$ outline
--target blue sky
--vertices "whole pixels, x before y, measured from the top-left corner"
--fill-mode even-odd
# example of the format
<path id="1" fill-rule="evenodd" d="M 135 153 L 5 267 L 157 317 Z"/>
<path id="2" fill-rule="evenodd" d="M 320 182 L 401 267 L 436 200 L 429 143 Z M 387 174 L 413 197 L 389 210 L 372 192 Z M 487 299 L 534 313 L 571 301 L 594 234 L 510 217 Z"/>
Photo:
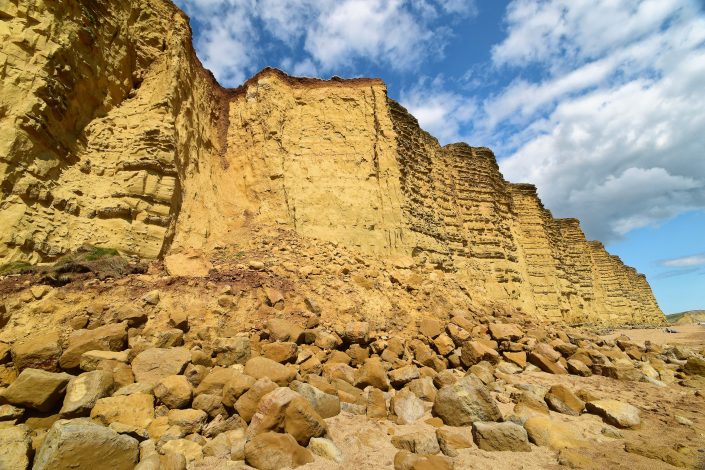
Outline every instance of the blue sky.
<path id="1" fill-rule="evenodd" d="M 267 65 L 277 67 L 293 75 L 328 77 L 373 76 L 386 80 L 390 96 L 405 105 L 442 144 L 463 140 L 474 146 L 488 146 L 495 150 L 502 172 L 509 181 L 536 183 L 544 203 L 558 217 L 579 217 L 589 238 L 605 241 L 609 250 L 646 274 L 665 313 L 705 307 L 705 6 L 701 0 L 176 0 L 191 18 L 197 54 L 223 85 L 234 87 Z"/>

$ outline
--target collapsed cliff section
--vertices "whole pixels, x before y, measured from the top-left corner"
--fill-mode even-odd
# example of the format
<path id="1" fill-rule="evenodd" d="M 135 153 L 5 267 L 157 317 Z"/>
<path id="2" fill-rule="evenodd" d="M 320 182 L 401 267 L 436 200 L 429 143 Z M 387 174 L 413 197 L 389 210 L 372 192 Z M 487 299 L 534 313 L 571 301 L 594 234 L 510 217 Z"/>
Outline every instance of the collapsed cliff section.
<path id="1" fill-rule="evenodd" d="M 385 84 L 378 79 L 325 80 L 290 77 L 277 70 L 267 68 L 236 89 L 224 90 L 201 65 L 194 52 L 187 17 L 168 1 L 62 2 L 15 0 L 0 9 L 0 126 L 0 264 L 17 261 L 48 262 L 86 243 L 114 248 L 146 259 L 196 251 L 207 254 L 259 248 L 258 230 L 263 227 L 291 230 L 306 239 L 336 243 L 405 270 L 449 274 L 463 286 L 461 295 L 504 302 L 537 319 L 568 322 L 655 323 L 664 319 L 644 278 L 607 253 L 599 243 L 587 241 L 575 219 L 555 219 L 542 205 L 533 186 L 505 182 L 492 151 L 461 144 L 442 146 L 402 106 L 388 98 Z"/>

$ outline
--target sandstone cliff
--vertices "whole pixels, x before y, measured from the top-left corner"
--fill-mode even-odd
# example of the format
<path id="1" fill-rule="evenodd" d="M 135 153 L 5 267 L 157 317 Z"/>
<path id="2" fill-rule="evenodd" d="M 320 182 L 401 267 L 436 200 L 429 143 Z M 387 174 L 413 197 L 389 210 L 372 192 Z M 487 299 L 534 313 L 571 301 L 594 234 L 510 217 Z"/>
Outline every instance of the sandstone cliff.
<path id="1" fill-rule="evenodd" d="M 275 226 L 293 229 L 302 236 L 333 242 L 392 263 L 430 267 L 452 274 L 473 295 L 510 304 L 539 319 L 639 324 L 664 320 L 645 278 L 606 252 L 600 242 L 588 242 L 575 219 L 554 219 L 537 197 L 535 186 L 506 183 L 490 150 L 461 144 L 440 146 L 403 107 L 388 98 L 384 83 L 375 79 L 329 80 L 294 78 L 267 68 L 235 90 L 222 89 L 201 65 L 193 51 L 187 18 L 167 0 L 140 0 L 56 2 L 45 0 L 11 0 L 0 5 L 0 263 L 15 261 L 47 262 L 87 242 L 149 259 L 196 249 L 207 253 L 233 244 L 253 226 Z"/>

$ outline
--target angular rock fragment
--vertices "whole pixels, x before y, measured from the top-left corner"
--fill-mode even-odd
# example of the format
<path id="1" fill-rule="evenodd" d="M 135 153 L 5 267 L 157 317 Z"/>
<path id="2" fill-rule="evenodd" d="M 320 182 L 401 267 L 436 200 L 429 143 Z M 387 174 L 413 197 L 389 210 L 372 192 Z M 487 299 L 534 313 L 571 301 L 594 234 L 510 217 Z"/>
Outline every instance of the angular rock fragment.
<path id="1" fill-rule="evenodd" d="M 47 434 L 37 456 L 34 461 L 33 470 L 60 470 L 93 469 L 105 468 L 107 462 L 111 470 L 132 470 L 137 463 L 139 454 L 138 441 L 131 437 L 119 434 L 108 428 L 87 421 L 59 420 L 51 428 Z"/>
<path id="2" fill-rule="evenodd" d="M 2 392 L 2 396 L 10 404 L 33 408 L 43 412 L 50 411 L 61 402 L 65 393 L 67 385 L 72 376 L 65 373 L 55 373 L 37 369 L 32 369 L 28 368 L 23 370 L 20 374 L 8 388 Z"/>
<path id="3" fill-rule="evenodd" d="M 150 348 L 138 354 L 132 362 L 132 369 L 136 381 L 145 383 L 156 384 L 162 379 L 168 376 L 181 374 L 192 356 L 187 349 L 180 347 L 173 348 Z"/>
<path id="4" fill-rule="evenodd" d="M 599 400 L 591 401 L 586 404 L 587 411 L 600 416 L 609 424 L 622 428 L 630 428 L 639 426 L 641 422 L 639 409 L 627 403 L 621 402 L 617 400 L 609 399 Z"/>
<path id="5" fill-rule="evenodd" d="M 495 402 L 491 397 L 487 388 L 477 379 L 471 376 L 466 376 L 454 384 L 445 386 L 438 391 L 433 407 L 433 413 L 444 421 L 448 426 L 466 426 L 471 424 L 475 421 L 496 421 L 501 418 L 501 414 Z"/>
<path id="6" fill-rule="evenodd" d="M 71 379 L 68 384 L 62 407 L 59 413 L 62 418 L 72 418 L 82 416 L 88 416 L 98 400 L 108 395 L 113 387 L 113 378 L 112 373 L 104 370 L 94 370 L 96 371 L 86 372 L 78 376 Z"/>
<path id="7" fill-rule="evenodd" d="M 277 470 L 287 467 L 295 468 L 310 462 L 314 460 L 310 451 L 305 448 L 300 446 L 292 436 L 288 434 L 282 434 L 271 432 L 266 432 L 253 437 L 245 446 L 245 460 L 247 464 L 259 470 Z"/>
<path id="8" fill-rule="evenodd" d="M 527 452 L 531 451 L 526 430 L 521 426 L 511 422 L 494 423 L 482 422 L 473 422 L 472 428 L 472 432 L 474 440 L 480 449 L 491 451 L 500 451 Z"/>

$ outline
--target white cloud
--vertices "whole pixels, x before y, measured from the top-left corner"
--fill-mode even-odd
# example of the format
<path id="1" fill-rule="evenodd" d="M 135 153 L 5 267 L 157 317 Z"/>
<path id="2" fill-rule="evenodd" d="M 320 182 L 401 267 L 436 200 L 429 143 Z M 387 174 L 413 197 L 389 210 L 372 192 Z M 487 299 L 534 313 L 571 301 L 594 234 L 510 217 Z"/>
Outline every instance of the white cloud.
<path id="1" fill-rule="evenodd" d="M 487 139 L 509 157 L 499 163 L 508 180 L 535 182 L 546 205 L 558 216 L 575 216 L 581 218 L 589 237 L 607 240 L 618 238 L 633 229 L 661 222 L 686 211 L 705 208 L 705 92 L 702 82 L 705 71 L 705 21 L 694 1 L 605 1 L 563 0 L 545 1 L 515 0 L 508 10 L 508 37 L 492 50 L 496 66 L 524 67 L 530 65 L 546 71 L 547 78 L 535 81 L 517 80 L 483 104 L 484 125 L 474 131 L 477 136 Z"/>
<path id="2" fill-rule="evenodd" d="M 446 91 L 442 78 L 437 78 L 433 81 L 421 80 L 417 86 L 410 90 L 403 90 L 401 96 L 401 102 L 419 122 L 420 126 L 444 143 L 458 140 L 471 121 L 477 107 L 474 101 L 458 94 Z"/>
<path id="3" fill-rule="evenodd" d="M 670 259 L 661 261 L 661 265 L 668 267 L 679 268 L 690 268 L 705 265 L 705 253 L 701 253 L 693 255 Z"/>
<path id="4" fill-rule="evenodd" d="M 288 51 L 290 56 L 296 56 L 296 62 L 279 59 L 281 63 L 291 63 L 294 67 L 291 72 L 309 74 L 324 72 L 340 73 L 362 60 L 399 70 L 407 71 L 427 60 L 441 56 L 449 35 L 449 30 L 443 21 L 442 14 L 450 14 L 457 18 L 467 18 L 477 13 L 474 1 L 470 0 L 176 0 L 198 25 L 196 47 L 205 65 L 212 70 L 218 79 L 230 86 L 238 85 L 244 78 L 263 66 L 271 50 Z M 270 35 L 278 44 L 269 44 L 264 41 Z"/>

